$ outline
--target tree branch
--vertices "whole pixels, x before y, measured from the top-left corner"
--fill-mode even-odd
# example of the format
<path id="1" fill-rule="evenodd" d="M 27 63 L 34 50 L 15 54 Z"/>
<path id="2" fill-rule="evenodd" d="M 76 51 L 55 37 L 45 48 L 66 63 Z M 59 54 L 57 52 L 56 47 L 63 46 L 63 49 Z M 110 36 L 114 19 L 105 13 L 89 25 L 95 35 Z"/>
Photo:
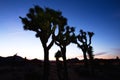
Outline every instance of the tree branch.
<path id="1" fill-rule="evenodd" d="M 54 40 L 52 40 L 48 46 L 48 50 L 53 46 L 54 42 Z"/>

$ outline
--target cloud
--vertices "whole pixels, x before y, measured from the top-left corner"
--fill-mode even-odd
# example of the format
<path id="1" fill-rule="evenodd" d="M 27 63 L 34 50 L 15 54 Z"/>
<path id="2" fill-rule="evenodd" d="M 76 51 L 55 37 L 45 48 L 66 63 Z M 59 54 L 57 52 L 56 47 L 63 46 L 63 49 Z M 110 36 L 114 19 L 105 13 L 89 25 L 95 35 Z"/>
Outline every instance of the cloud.
<path id="1" fill-rule="evenodd" d="M 120 48 L 114 48 L 113 47 L 114 51 L 116 51 L 120 52 Z"/>
<path id="2" fill-rule="evenodd" d="M 120 48 L 113 48 L 114 53 L 119 54 L 120 54 Z"/>
<path id="3" fill-rule="evenodd" d="M 101 53 L 96 53 L 95 56 L 107 54 L 107 52 L 99 52 Z"/>

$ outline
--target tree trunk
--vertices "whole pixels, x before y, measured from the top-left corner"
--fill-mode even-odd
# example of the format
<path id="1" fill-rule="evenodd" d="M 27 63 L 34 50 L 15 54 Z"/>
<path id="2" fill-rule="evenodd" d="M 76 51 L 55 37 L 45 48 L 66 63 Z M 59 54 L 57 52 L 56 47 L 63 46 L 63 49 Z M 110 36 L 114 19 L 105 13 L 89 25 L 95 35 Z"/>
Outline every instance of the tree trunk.
<path id="1" fill-rule="evenodd" d="M 50 67 L 49 62 L 49 52 L 46 46 L 44 46 L 44 70 L 43 77 L 44 75 L 43 79 L 46 80 L 50 79 L 49 78 L 49 71 Z"/>
<path id="2" fill-rule="evenodd" d="M 59 80 L 63 80 L 61 75 L 62 69 L 61 71 L 62 67 L 61 61 L 60 63 L 58 56 L 56 59 L 57 72 L 58 78 Z"/>
<path id="3" fill-rule="evenodd" d="M 88 65 L 88 61 L 86 53 L 86 51 L 83 51 L 84 60 L 84 64 L 86 68 Z"/>
<path id="4" fill-rule="evenodd" d="M 63 62 L 64 66 L 63 64 L 64 68 L 64 72 L 63 75 L 64 73 L 63 77 L 64 75 L 64 80 L 68 80 L 68 71 L 67 67 L 66 54 L 66 48 L 63 48 L 61 49 L 63 57 Z"/>

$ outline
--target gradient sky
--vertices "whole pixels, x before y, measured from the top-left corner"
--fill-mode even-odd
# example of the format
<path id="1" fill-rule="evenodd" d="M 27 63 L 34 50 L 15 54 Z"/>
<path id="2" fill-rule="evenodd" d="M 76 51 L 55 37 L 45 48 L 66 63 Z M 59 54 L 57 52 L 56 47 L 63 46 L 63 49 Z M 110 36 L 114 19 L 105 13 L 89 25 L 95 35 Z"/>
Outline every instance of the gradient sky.
<path id="1" fill-rule="evenodd" d="M 94 48 L 94 51 L 95 57 L 104 58 L 115 58 L 116 56 L 120 56 L 120 0 L 0 0 L 0 56 L 11 56 L 17 53 L 19 56 L 26 57 L 30 59 L 36 58 L 43 59 L 43 49 L 40 41 L 39 38 L 35 38 L 35 33 L 30 31 L 24 31 L 23 28 L 23 23 L 22 25 L 20 18 L 19 20 L 19 16 L 25 17 L 28 12 L 29 8 L 34 7 L 34 5 L 38 5 L 44 8 L 44 7 L 48 7 L 53 9 L 62 11 L 63 16 L 65 16 L 68 20 L 68 25 L 73 26 L 74 26 L 76 30 L 76 34 L 78 34 L 79 30 L 82 29 L 86 31 L 92 31 L 96 34 L 93 37 L 92 44 Z M 67 47 L 67 58 L 71 58 L 76 57 L 82 58 L 82 52 L 76 45 L 72 44 Z M 54 58 L 54 53 L 60 48 L 54 45 L 50 50 L 50 59 L 53 60 Z"/>

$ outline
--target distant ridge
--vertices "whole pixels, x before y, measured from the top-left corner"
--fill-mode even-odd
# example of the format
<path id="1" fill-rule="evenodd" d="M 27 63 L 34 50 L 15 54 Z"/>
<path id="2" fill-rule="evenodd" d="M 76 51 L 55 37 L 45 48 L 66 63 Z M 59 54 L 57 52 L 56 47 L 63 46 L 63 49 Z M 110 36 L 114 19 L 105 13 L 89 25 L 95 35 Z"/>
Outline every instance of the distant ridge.
<path id="1" fill-rule="evenodd" d="M 0 56 L 0 65 L 11 65 L 15 64 L 19 65 L 32 64 L 41 64 L 42 66 L 43 62 L 44 61 L 34 58 L 36 59 L 32 59 L 30 60 L 25 57 L 24 59 L 23 57 L 16 55 L 18 54 L 16 54 L 12 56 L 4 57 Z M 120 59 L 118 57 L 115 59 L 94 59 L 94 63 L 99 64 L 103 63 L 104 64 L 109 64 L 107 63 L 112 64 L 120 64 Z M 67 62 L 69 64 L 79 63 L 83 63 L 85 61 L 81 60 L 77 59 L 79 58 L 70 58 L 72 59 L 68 59 Z M 55 63 L 57 61 L 50 61 L 51 63 Z"/>
<path id="2" fill-rule="evenodd" d="M 34 59 L 30 60 L 25 58 L 21 58 L 23 57 L 17 55 L 16 53 L 15 55 L 6 57 L 1 57 L 0 55 L 0 65 L 9 65 L 14 66 L 12 65 L 17 66 L 22 66 L 30 64 L 41 65 L 42 65 L 43 61 L 42 60 Z"/>

